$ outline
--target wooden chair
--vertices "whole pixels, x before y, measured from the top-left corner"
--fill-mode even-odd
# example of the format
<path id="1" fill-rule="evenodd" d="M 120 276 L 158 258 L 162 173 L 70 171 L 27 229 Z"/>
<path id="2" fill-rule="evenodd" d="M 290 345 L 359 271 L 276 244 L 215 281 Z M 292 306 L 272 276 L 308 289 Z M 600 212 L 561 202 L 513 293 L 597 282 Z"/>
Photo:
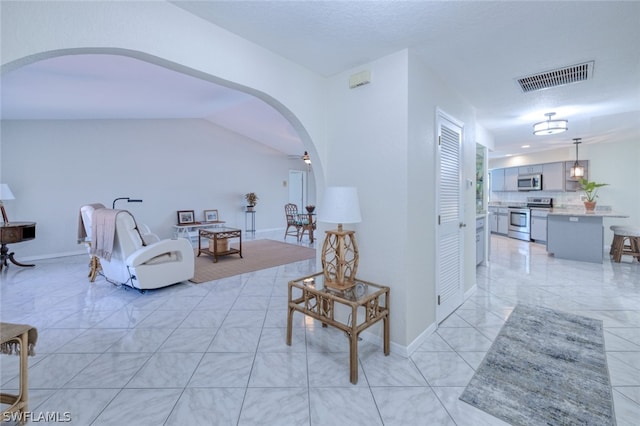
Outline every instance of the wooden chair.
<path id="1" fill-rule="evenodd" d="M 298 215 L 300 224 L 300 231 L 299 235 L 298 240 L 301 241 L 303 237 L 305 232 L 307 232 L 310 242 L 313 243 L 314 241 L 314 231 L 316 228 L 315 216 L 310 213 L 302 213 Z"/>
<path id="2" fill-rule="evenodd" d="M 19 367 L 19 388 L 17 394 L 7 393 L 4 389 L 0 394 L 0 403 L 9 405 L 0 412 L 0 418 L 7 422 L 11 418 L 19 420 L 15 423 L 24 424 L 26 420 L 25 415 L 28 411 L 28 361 L 27 357 L 35 355 L 34 349 L 37 339 L 37 329 L 29 325 L 21 324 L 0 323 L 0 353 L 7 354 L 15 353 L 20 356 Z"/>
<path id="3" fill-rule="evenodd" d="M 284 207 L 287 224 L 285 232 L 284 239 L 288 236 L 295 236 L 298 240 L 299 238 L 300 231 L 303 225 L 299 219 L 299 213 L 298 215 L 297 205 L 292 203 L 287 203 Z M 293 230 L 289 231 L 291 227 Z"/>
<path id="4" fill-rule="evenodd" d="M 611 246 L 610 254 L 611 254 L 615 263 L 620 263 L 622 256 L 626 255 L 634 257 L 640 262 L 640 228 L 635 227 L 613 226 L 611 228 L 614 232 L 614 237 Z"/>

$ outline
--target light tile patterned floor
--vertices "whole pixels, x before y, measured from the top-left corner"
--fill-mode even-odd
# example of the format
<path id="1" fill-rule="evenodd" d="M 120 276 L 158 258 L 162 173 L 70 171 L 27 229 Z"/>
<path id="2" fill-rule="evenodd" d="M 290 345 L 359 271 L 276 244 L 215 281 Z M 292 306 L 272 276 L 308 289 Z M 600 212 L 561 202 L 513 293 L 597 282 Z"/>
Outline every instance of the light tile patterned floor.
<path id="1" fill-rule="evenodd" d="M 70 413 L 74 425 L 376 425 L 496 425 L 505 424 L 457 399 L 516 303 L 520 301 L 604 319 L 608 362 L 613 386 L 618 425 L 635 425 L 640 417 L 640 263 L 627 260 L 617 265 L 606 260 L 602 265 L 559 260 L 547 256 L 543 246 L 497 236 L 492 237 L 492 262 L 477 269 L 478 290 L 407 359 L 394 354 L 384 357 L 380 348 L 364 341 L 360 343 L 359 384 L 349 384 L 347 339 L 341 332 L 323 327 L 296 314 L 292 347 L 285 345 L 287 281 L 312 271 L 313 263 L 306 261 L 198 285 L 189 283 L 143 294 L 111 285 L 101 277 L 93 284 L 88 284 L 86 255 L 39 261 L 33 270 L 11 266 L 1 273 L 1 320 L 33 324 L 41 331 L 36 356 L 30 359 L 30 408 L 35 416 Z M 16 389 L 17 356 L 0 356 L 1 388 Z M 281 234 L 267 236 L 280 240 Z"/>

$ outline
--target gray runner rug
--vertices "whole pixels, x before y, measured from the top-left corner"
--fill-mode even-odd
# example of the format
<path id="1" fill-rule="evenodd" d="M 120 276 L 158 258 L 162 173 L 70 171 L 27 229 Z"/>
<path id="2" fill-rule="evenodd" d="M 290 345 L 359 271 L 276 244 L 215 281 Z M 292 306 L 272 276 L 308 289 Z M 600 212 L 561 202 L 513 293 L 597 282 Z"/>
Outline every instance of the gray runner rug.
<path id="1" fill-rule="evenodd" d="M 616 425 L 611 388 L 605 353 L 602 321 L 545 308 L 518 304 L 508 319 L 463 393 L 460 399 L 494 416 L 514 425 Z"/>

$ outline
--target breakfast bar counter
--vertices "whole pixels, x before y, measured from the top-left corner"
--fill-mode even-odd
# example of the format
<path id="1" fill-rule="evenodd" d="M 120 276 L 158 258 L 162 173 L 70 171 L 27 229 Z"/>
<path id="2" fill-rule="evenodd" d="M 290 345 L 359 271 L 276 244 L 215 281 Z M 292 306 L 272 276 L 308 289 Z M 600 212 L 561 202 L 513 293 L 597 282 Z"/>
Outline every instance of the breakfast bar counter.
<path id="1" fill-rule="evenodd" d="M 608 210 L 587 211 L 583 209 L 550 209 L 547 219 L 547 252 L 559 258 L 598 263 L 603 263 L 604 237 L 603 218 L 626 218 L 628 215 Z"/>

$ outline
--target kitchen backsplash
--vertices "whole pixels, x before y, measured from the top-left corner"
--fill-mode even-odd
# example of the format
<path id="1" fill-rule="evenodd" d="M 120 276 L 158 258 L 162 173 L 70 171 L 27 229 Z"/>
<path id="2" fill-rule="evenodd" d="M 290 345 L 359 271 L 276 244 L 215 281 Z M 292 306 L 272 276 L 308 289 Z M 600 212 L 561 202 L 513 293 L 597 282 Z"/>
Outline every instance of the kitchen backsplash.
<path id="1" fill-rule="evenodd" d="M 582 192 L 568 192 L 546 191 L 525 191 L 521 192 L 489 192 L 489 205 L 493 204 L 526 203 L 528 197 L 549 197 L 553 198 L 553 206 L 556 208 L 583 208 Z M 598 204 L 598 208 L 603 209 L 607 208 L 608 206 Z"/>

